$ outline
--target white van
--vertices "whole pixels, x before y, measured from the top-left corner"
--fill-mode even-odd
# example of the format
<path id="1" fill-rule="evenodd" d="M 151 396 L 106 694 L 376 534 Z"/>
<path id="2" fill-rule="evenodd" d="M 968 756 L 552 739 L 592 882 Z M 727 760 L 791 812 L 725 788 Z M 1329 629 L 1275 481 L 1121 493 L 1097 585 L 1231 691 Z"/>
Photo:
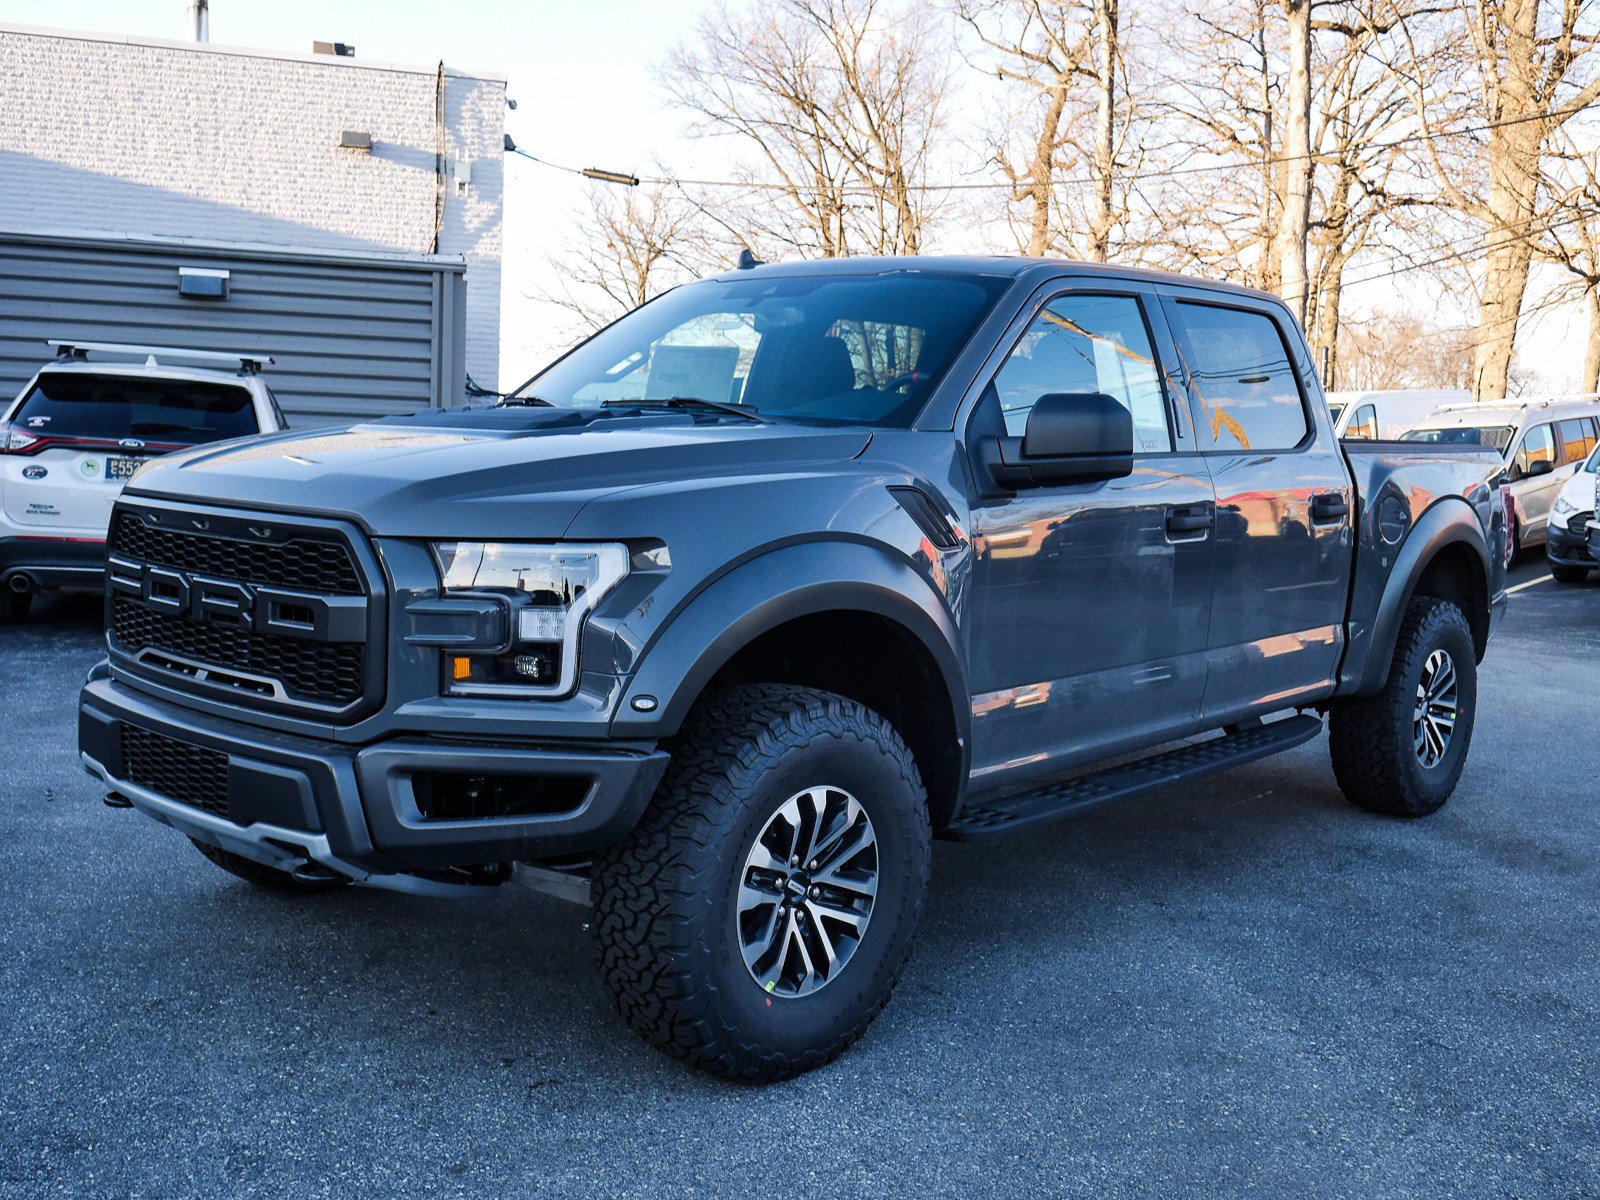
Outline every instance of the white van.
<path id="1" fill-rule="evenodd" d="M 1402 435 L 1400 440 L 1492 446 L 1502 452 L 1515 510 L 1513 550 L 1546 542 L 1548 522 L 1555 499 L 1600 441 L 1600 395 L 1539 398 L 1496 403 L 1448 405 Z"/>
<path id="2" fill-rule="evenodd" d="M 1397 440 L 1404 431 L 1421 422 L 1443 406 L 1470 402 L 1470 392 L 1464 389 L 1399 389 L 1368 391 L 1334 391 L 1326 394 L 1334 422 L 1336 436 L 1342 439 L 1369 440 Z"/>
<path id="3" fill-rule="evenodd" d="M 280 430 L 286 422 L 260 371 L 273 359 L 260 355 L 99 343 L 51 341 L 59 357 L 40 368 L 16 400 L 0 409 L 0 625 L 25 620 L 34 594 L 43 590 L 101 586 L 111 508 L 127 479 L 150 457 L 200 444 Z"/>

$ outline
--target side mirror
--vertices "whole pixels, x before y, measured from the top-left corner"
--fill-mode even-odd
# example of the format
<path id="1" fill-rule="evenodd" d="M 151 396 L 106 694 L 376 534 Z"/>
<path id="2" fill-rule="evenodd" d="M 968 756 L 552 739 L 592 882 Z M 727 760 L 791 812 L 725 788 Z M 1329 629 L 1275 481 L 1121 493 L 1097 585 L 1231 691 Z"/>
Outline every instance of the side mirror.
<path id="1" fill-rule="evenodd" d="M 1132 474 L 1133 429 L 1131 412 L 1115 399 L 1103 393 L 1054 393 L 1041 396 L 1030 412 L 1023 437 L 990 438 L 980 447 L 983 464 L 998 485 L 1008 490 L 1114 479 Z"/>
<path id="2" fill-rule="evenodd" d="M 1530 464 L 1525 476 L 1529 478 L 1550 474 L 1554 468 L 1554 463 L 1550 460 L 1538 460 Z"/>

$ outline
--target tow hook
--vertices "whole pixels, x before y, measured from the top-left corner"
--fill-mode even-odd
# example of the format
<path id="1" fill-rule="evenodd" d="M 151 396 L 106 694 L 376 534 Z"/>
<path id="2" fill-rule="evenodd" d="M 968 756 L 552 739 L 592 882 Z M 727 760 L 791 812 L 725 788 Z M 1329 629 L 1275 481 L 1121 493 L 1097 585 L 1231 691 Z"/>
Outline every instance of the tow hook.
<path id="1" fill-rule="evenodd" d="M 300 863 L 292 872 L 292 877 L 299 882 L 309 884 L 325 884 L 346 881 L 347 877 L 319 863 L 309 862 Z"/>
<path id="2" fill-rule="evenodd" d="M 133 807 L 132 801 L 120 793 L 112 791 L 105 794 L 102 801 L 108 808 L 117 809 L 125 809 Z"/>

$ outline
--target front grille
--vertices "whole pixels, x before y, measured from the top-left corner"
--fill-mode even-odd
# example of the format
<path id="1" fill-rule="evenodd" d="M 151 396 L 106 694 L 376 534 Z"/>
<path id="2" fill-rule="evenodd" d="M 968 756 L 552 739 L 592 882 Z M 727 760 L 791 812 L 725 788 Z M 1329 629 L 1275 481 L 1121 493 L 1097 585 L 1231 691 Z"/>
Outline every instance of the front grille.
<path id="1" fill-rule="evenodd" d="M 233 580 L 271 584 L 284 589 L 346 596 L 363 594 L 363 588 L 348 549 L 338 541 L 300 536 L 280 543 L 252 542 L 230 537 L 159 528 L 128 512 L 119 514 L 111 539 L 110 552 L 128 559 Z"/>
<path id="2" fill-rule="evenodd" d="M 224 818 L 229 818 L 227 755 L 124 723 L 121 727 L 123 775 L 128 781 L 164 797 L 185 803 Z"/>
<path id="3" fill-rule="evenodd" d="M 269 517 L 179 510 L 147 513 L 135 506 L 117 507 L 108 544 L 108 624 L 111 649 L 173 687 L 221 695 L 242 706 L 301 710 L 352 720 L 375 703 L 381 683 L 381 656 L 368 655 L 366 640 L 381 636 L 357 551 L 334 526 L 306 527 Z"/>
<path id="4" fill-rule="evenodd" d="M 289 698 L 331 705 L 345 705 L 362 697 L 365 666 L 365 646 L 358 643 L 315 643 L 249 633 L 219 624 L 198 622 L 154 611 L 129 598 L 113 596 L 111 635 L 120 646 L 134 653 L 150 650 L 175 655 L 191 664 L 212 665 L 281 683 Z M 246 692 L 256 690 L 242 677 L 234 686 Z"/>

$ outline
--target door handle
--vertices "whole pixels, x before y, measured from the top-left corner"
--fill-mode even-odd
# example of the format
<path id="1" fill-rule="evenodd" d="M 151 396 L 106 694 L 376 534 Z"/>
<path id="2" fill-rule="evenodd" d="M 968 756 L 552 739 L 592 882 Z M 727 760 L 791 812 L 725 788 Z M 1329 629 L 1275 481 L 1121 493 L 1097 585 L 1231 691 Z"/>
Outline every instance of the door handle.
<path id="1" fill-rule="evenodd" d="M 1168 508 L 1166 516 L 1166 529 L 1169 534 L 1201 534 L 1210 529 L 1213 522 L 1213 514 L 1210 505 L 1197 504 Z"/>
<path id="2" fill-rule="evenodd" d="M 1342 521 L 1350 512 L 1350 505 L 1341 493 L 1324 493 L 1314 497 L 1311 502 L 1311 518 L 1313 523 L 1324 524 Z"/>

